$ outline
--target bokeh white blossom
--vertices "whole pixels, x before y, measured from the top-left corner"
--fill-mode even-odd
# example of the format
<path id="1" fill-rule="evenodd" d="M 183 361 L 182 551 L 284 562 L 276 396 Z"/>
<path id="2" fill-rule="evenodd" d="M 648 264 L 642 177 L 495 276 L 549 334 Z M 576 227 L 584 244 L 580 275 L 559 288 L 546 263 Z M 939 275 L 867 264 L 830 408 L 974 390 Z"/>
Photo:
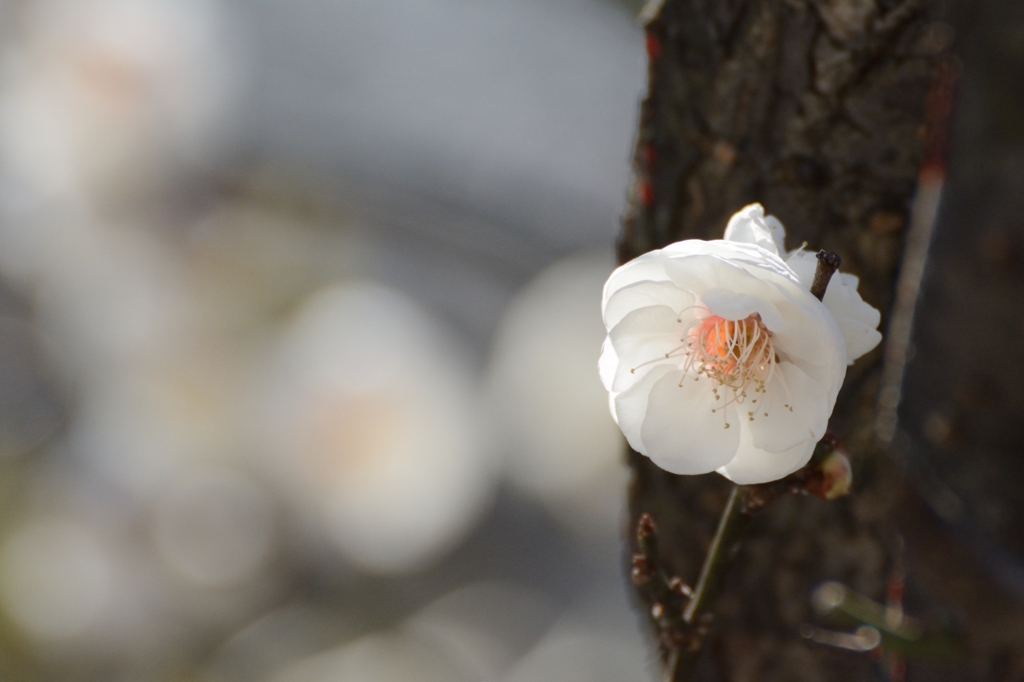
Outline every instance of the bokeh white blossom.
<path id="1" fill-rule="evenodd" d="M 785 228 L 756 203 L 738 212 L 730 220 L 723 240 L 687 240 L 643 255 L 617 269 L 606 282 L 602 307 L 608 334 L 599 363 L 600 375 L 610 396 L 611 411 L 631 446 L 666 470 L 679 474 L 700 474 L 716 471 L 737 483 L 752 484 L 779 479 L 804 466 L 824 433 L 849 363 L 879 343 L 879 312 L 862 301 L 856 290 L 857 278 L 840 274 L 832 278 L 822 303 L 810 293 L 815 257 L 800 249 L 787 254 L 784 249 Z"/>
<path id="2" fill-rule="evenodd" d="M 371 571 L 406 572 L 437 560 L 467 532 L 485 509 L 498 472 L 483 448 L 474 385 L 455 341 L 440 324 L 404 296 L 376 285 L 353 283 L 325 289 L 306 301 L 283 336 L 277 364 L 268 378 L 266 412 L 256 412 L 266 429 L 252 428 L 263 437 L 274 476 L 293 489 L 293 498 L 305 502 L 299 511 L 320 527 L 354 565 Z"/>
<path id="3" fill-rule="evenodd" d="M 546 268 L 519 292 L 505 311 L 496 336 L 488 378 L 491 416 L 505 455 L 506 470 L 517 489 L 541 501 L 572 530 L 585 537 L 600 537 L 605 541 L 618 535 L 624 500 L 621 491 L 629 477 L 616 427 L 608 412 L 606 394 L 593 370 L 593 353 L 599 349 L 604 334 L 599 305 L 601 286 L 613 268 L 610 254 L 584 253 L 567 257 Z"/>

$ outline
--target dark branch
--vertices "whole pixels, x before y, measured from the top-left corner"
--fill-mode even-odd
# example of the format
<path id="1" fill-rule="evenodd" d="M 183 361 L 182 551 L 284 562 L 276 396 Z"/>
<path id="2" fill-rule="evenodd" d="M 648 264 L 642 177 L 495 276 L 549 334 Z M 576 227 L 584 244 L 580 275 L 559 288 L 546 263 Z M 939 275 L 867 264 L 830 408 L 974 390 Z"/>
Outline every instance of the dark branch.
<path id="1" fill-rule="evenodd" d="M 839 256 L 833 252 L 822 250 L 816 255 L 818 262 L 814 278 L 809 292 L 821 301 L 827 290 L 828 285 L 833 275 L 841 265 L 841 260 Z"/>

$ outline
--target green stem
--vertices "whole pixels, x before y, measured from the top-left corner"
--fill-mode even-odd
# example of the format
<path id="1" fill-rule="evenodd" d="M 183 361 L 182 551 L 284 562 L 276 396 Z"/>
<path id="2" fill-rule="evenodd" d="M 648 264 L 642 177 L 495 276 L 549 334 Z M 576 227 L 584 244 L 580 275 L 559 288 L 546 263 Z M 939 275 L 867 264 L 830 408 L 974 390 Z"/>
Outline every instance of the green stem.
<path id="1" fill-rule="evenodd" d="M 741 486 L 735 485 L 732 490 L 722 514 L 716 532 L 709 549 L 696 586 L 693 597 L 684 611 L 684 620 L 689 624 L 693 625 L 698 617 L 709 611 L 720 594 L 725 573 L 734 555 L 738 539 L 748 517 L 742 513 Z"/>
<path id="2" fill-rule="evenodd" d="M 732 489 L 707 554 L 692 597 L 683 614 L 683 619 L 689 626 L 700 627 L 705 625 L 705 617 L 712 612 L 722 592 L 725 576 L 739 546 L 738 542 L 750 518 L 743 510 L 741 486 L 737 485 Z M 694 650 L 674 651 L 667 662 L 666 679 L 672 682 L 686 682 L 693 679 L 702 648 L 697 646 Z"/>

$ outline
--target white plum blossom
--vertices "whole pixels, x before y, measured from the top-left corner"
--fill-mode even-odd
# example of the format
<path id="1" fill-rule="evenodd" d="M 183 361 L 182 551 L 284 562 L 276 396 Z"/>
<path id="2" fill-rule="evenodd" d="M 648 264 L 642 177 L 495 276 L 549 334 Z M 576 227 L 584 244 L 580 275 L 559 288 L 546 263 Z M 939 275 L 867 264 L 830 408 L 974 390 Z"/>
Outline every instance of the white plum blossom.
<path id="1" fill-rule="evenodd" d="M 809 292 L 817 263 L 815 255 L 800 249 L 786 254 L 783 244 L 785 228 L 759 204 L 749 205 L 730 218 L 723 240 L 686 240 L 641 256 L 615 270 L 605 285 L 602 308 L 607 335 L 599 364 L 601 378 L 610 395 L 611 413 L 632 447 L 672 474 L 700 474 L 716 471 L 739 484 L 755 484 L 780 479 L 805 465 L 823 435 L 849 363 L 878 345 L 880 313 L 861 299 L 854 276 L 835 273 L 821 302 Z"/>

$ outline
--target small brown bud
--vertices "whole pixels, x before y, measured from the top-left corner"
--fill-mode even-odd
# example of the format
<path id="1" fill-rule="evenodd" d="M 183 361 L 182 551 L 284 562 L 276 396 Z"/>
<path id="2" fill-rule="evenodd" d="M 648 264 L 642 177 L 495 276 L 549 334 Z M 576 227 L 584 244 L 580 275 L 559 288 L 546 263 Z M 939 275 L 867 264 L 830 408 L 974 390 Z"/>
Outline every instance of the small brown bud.
<path id="1" fill-rule="evenodd" d="M 640 586 L 646 584 L 653 577 L 654 570 L 647 558 L 641 554 L 633 554 L 632 561 L 631 577 L 635 585 Z"/>
<path id="2" fill-rule="evenodd" d="M 673 576 L 668 582 L 668 586 L 671 591 L 686 597 L 693 597 L 693 590 L 677 576 Z"/>
<path id="3" fill-rule="evenodd" d="M 821 477 L 818 484 L 808 491 L 824 500 L 831 500 L 848 494 L 851 488 L 853 479 L 852 470 L 849 460 L 842 451 L 836 450 L 823 459 L 820 465 Z"/>
<path id="4" fill-rule="evenodd" d="M 653 536 L 656 532 L 656 527 L 650 514 L 645 512 L 640 516 L 637 527 L 637 535 L 644 538 Z"/>

